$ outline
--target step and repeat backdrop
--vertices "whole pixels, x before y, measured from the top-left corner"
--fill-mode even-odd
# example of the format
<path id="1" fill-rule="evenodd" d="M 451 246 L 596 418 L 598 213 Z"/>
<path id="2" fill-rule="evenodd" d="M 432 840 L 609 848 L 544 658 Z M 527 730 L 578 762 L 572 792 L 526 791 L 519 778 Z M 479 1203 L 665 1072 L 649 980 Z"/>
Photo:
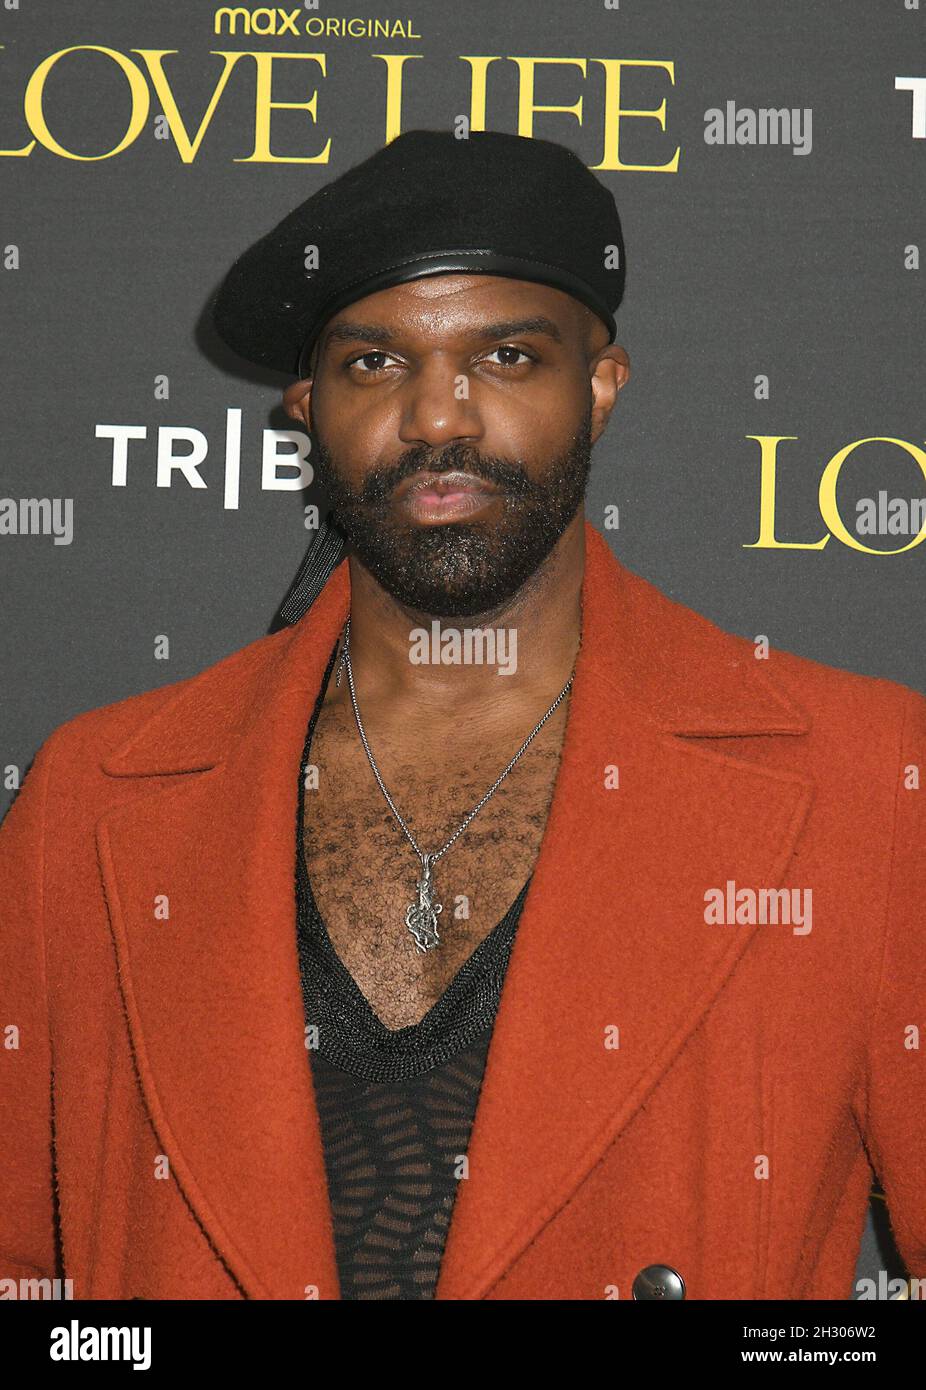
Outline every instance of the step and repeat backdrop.
<path id="1" fill-rule="evenodd" d="M 586 511 L 627 566 L 729 630 L 840 667 L 926 689 L 926 418 L 923 411 L 923 244 L 926 236 L 926 0 L 701 0 L 536 0 L 216 6 L 203 0 L 0 0 L 0 297 L 3 365 L 0 530 L 3 635 L 0 814 L 10 804 L 40 744 L 56 726 L 81 712 L 193 674 L 280 625 L 279 611 L 326 502 L 313 481 L 307 439 L 280 409 L 287 378 L 249 368 L 214 338 L 206 306 L 231 261 L 301 200 L 405 129 L 495 129 L 567 143 L 614 193 L 623 222 L 628 276 L 617 328 L 633 372 L 595 454 Z M 859 1260 L 857 1296 L 889 1296 L 901 1274 L 877 1189 Z"/>

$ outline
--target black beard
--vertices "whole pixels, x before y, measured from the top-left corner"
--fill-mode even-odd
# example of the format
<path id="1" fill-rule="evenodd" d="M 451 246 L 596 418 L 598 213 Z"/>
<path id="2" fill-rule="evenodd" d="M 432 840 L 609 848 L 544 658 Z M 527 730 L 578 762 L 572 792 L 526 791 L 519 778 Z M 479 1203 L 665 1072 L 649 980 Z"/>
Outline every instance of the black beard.
<path id="1" fill-rule="evenodd" d="M 359 560 L 401 607 L 438 618 L 487 614 L 507 603 L 546 560 L 583 503 L 591 465 L 591 403 L 567 451 L 551 460 L 539 479 L 530 477 L 521 466 L 458 442 L 436 452 L 424 445 L 407 450 L 393 466 L 371 471 L 358 493 L 350 486 L 320 439 L 313 434 L 313 456 L 318 476 L 332 503 L 331 519 L 341 529 Z M 462 470 L 497 484 L 501 492 L 502 516 L 484 521 L 453 522 L 430 526 L 403 521 L 389 500 L 400 481 L 423 469 L 437 473 Z"/>

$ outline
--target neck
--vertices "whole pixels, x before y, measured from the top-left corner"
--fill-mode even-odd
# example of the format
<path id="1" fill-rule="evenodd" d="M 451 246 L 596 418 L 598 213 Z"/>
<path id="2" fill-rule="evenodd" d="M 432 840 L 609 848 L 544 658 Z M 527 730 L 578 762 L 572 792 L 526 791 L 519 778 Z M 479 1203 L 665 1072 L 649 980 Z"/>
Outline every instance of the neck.
<path id="1" fill-rule="evenodd" d="M 497 717 L 504 725 L 516 710 L 535 710 L 538 719 L 560 692 L 573 671 L 581 635 L 581 593 L 585 562 L 584 509 L 580 510 L 545 562 L 512 599 L 490 612 L 458 618 L 440 618 L 406 609 L 395 601 L 353 555 L 349 557 L 351 589 L 350 658 L 358 703 L 365 723 L 369 715 L 377 724 L 425 736 L 421 724 L 445 737 L 453 723 Z M 334 687 L 335 666 L 325 702 L 351 707 L 347 679 Z M 461 655 L 449 664 L 438 664 L 448 632 L 459 633 Z M 421 665 L 413 660 L 412 630 L 423 630 L 427 637 Z M 477 628 L 494 635 L 494 647 L 474 640 L 467 656 L 466 635 Z"/>

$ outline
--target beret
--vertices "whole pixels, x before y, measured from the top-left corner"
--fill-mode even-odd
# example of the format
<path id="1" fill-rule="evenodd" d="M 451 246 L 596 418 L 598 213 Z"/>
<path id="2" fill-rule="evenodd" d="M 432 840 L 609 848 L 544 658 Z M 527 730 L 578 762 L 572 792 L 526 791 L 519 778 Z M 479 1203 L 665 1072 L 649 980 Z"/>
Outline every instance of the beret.
<path id="1" fill-rule="evenodd" d="M 314 192 L 236 260 L 212 300 L 211 313 L 217 334 L 236 354 L 255 364 L 302 376 L 312 347 L 326 321 L 347 305 L 377 291 L 424 276 L 445 273 L 490 274 L 548 284 L 579 299 L 606 323 L 612 342 L 616 331 L 614 314 L 623 296 L 625 269 L 621 226 L 613 195 L 569 148 L 555 142 L 491 131 L 459 137 L 448 131 L 420 129 L 407 131 Z"/>

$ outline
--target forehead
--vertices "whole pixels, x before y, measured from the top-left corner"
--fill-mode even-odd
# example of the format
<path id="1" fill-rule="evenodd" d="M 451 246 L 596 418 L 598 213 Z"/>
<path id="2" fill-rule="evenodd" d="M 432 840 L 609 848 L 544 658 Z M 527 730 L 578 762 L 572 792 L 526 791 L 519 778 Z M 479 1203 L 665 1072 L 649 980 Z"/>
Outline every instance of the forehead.
<path id="1" fill-rule="evenodd" d="M 363 326 L 387 328 L 391 333 L 437 340 L 461 338 L 478 333 L 488 325 L 518 320 L 546 320 L 564 341 L 583 328 L 587 312 L 581 302 L 551 286 L 493 275 L 442 274 L 426 276 L 377 292 L 353 302 L 330 319 L 321 336 L 321 344 L 348 340 L 351 331 Z"/>

